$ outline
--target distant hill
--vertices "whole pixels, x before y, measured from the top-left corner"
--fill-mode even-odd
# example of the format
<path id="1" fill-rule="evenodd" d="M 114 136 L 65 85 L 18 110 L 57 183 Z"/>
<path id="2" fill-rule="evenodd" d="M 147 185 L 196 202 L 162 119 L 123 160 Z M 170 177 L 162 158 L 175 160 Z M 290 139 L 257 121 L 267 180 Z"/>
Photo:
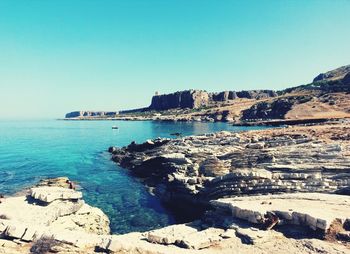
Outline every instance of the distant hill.
<path id="1" fill-rule="evenodd" d="M 343 79 L 346 75 L 346 74 L 350 73 L 350 65 L 346 65 L 338 68 L 334 70 L 328 71 L 329 72 L 319 74 L 318 76 L 314 78 L 313 82 L 322 81 L 326 81 Z"/>
<path id="2" fill-rule="evenodd" d="M 285 89 L 280 91 L 264 90 L 236 91 L 232 90 L 215 93 L 211 93 L 203 90 L 192 90 L 180 91 L 168 94 L 157 94 L 153 96 L 149 107 L 142 108 L 117 112 L 107 112 L 79 111 L 68 113 L 65 117 L 71 119 L 97 118 L 101 119 L 108 118 L 126 118 L 130 120 L 137 116 L 137 120 L 144 119 L 171 120 L 188 121 L 188 120 L 203 121 L 261 121 L 277 119 L 287 119 L 291 120 L 306 119 L 343 118 L 350 117 L 350 64 L 325 73 L 319 74 L 311 83 Z"/>
<path id="3" fill-rule="evenodd" d="M 280 96 L 274 100 L 260 102 L 253 105 L 249 109 L 243 110 L 241 120 L 255 120 L 260 119 L 264 120 L 269 119 L 279 119 L 332 118 L 337 118 L 350 117 L 350 64 L 325 73 L 320 74 L 316 77 L 314 79 L 312 83 L 291 88 L 289 88 L 279 92 Z"/>

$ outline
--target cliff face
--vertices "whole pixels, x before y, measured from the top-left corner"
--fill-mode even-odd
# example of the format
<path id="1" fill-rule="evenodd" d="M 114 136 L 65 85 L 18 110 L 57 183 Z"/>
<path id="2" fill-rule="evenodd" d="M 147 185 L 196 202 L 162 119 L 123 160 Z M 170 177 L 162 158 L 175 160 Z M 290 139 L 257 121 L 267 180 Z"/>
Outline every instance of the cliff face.
<path id="1" fill-rule="evenodd" d="M 239 98 L 255 99 L 259 99 L 273 97 L 277 96 L 276 92 L 272 90 L 260 90 L 242 91 L 238 92 L 234 91 L 225 91 L 217 93 L 209 93 L 205 91 L 199 90 L 187 90 L 185 91 L 181 91 L 169 94 L 159 95 L 153 96 L 151 104 L 149 108 L 151 110 L 164 110 L 180 108 L 189 108 L 194 109 L 204 107 L 216 102 L 225 102 Z"/>
<path id="2" fill-rule="evenodd" d="M 162 95 L 157 95 L 153 96 L 151 104 L 149 108 L 151 110 L 164 110 L 178 108 L 197 108 L 208 105 L 209 101 L 209 97 L 207 92 L 199 90 L 189 90 L 185 91 L 178 92 Z"/>
<path id="3" fill-rule="evenodd" d="M 188 90 L 167 94 L 157 95 L 153 96 L 150 106 L 131 110 L 127 110 L 116 112 L 94 111 L 77 111 L 66 114 L 66 118 L 75 119 L 105 119 L 109 117 L 116 118 L 123 120 L 153 120 L 198 121 L 229 121 L 248 120 L 291 119 L 342 118 L 350 117 L 350 64 L 325 73 L 319 74 L 311 83 L 285 89 L 277 92 L 272 90 L 251 90 L 235 91 L 231 90 L 214 93 L 209 93 L 203 90 Z M 167 113 L 159 112 L 162 117 L 154 115 L 152 111 L 165 111 L 169 110 Z"/>

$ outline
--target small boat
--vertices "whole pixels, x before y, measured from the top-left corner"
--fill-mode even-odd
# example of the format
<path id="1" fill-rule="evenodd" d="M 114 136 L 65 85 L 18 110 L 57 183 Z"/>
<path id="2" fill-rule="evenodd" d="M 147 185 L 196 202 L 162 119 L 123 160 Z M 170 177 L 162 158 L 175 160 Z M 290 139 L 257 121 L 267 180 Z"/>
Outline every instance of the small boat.
<path id="1" fill-rule="evenodd" d="M 119 129 L 119 127 L 117 126 L 112 126 L 112 129 Z"/>

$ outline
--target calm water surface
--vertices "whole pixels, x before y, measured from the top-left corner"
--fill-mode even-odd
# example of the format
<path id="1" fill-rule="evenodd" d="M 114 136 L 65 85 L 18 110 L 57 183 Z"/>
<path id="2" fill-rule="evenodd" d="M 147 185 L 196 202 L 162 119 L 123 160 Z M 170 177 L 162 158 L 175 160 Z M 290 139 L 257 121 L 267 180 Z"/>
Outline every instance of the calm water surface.
<path id="1" fill-rule="evenodd" d="M 171 137 L 170 133 L 179 132 L 185 135 L 208 133 L 222 130 L 239 131 L 251 129 L 255 127 L 234 127 L 225 123 L 182 123 L 142 121 L 138 122 L 116 121 L 63 121 L 53 120 L 19 121 L 2 121 L 0 123 L 0 193 L 11 194 L 23 188 L 31 185 L 43 178 L 51 177 L 66 176 L 77 182 L 82 186 L 86 202 L 103 210 L 110 217 L 112 232 L 117 233 L 123 233 L 133 231 L 143 231 L 171 224 L 174 220 L 170 213 L 162 206 L 156 198 L 148 194 L 145 187 L 136 179 L 129 176 L 127 171 L 119 167 L 114 163 L 110 161 L 110 156 L 106 151 L 110 145 L 123 146 L 128 144 L 132 141 L 141 142 L 151 138 L 162 137 Z M 111 130 L 112 125 L 120 126 L 118 130 Z"/>

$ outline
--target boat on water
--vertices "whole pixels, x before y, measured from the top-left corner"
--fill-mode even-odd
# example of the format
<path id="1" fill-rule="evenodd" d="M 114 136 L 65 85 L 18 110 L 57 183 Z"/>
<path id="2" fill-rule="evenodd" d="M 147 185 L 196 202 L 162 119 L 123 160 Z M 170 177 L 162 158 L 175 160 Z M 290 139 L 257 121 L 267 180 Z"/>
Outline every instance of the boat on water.
<path id="1" fill-rule="evenodd" d="M 112 126 L 112 129 L 119 129 L 119 127 L 117 126 Z"/>

